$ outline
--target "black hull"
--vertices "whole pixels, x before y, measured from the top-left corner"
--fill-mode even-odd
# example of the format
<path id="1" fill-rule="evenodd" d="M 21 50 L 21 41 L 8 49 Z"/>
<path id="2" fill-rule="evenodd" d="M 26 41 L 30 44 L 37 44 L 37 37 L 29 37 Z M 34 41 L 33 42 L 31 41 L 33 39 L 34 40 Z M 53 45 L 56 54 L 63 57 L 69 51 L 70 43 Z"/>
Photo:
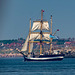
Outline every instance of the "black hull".
<path id="1" fill-rule="evenodd" d="M 24 61 L 59 61 L 63 60 L 64 56 L 65 55 L 60 55 L 62 54 L 58 55 L 42 55 L 37 58 L 33 57 L 35 58 L 31 57 L 29 58 L 25 56 L 24 57 Z"/>

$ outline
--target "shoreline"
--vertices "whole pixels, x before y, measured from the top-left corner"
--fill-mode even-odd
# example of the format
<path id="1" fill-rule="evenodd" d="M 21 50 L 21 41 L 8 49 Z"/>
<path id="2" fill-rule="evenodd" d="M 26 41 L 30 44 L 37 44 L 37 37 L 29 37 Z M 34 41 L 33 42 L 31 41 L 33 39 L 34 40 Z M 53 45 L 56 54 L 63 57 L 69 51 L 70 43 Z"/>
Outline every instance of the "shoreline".
<path id="1" fill-rule="evenodd" d="M 19 53 L 18 54 L 14 53 L 16 54 L 10 54 L 12 53 L 8 54 L 0 54 L 0 58 L 1 58 L 5 57 L 3 58 L 14 57 L 23 57 L 23 55 Z"/>

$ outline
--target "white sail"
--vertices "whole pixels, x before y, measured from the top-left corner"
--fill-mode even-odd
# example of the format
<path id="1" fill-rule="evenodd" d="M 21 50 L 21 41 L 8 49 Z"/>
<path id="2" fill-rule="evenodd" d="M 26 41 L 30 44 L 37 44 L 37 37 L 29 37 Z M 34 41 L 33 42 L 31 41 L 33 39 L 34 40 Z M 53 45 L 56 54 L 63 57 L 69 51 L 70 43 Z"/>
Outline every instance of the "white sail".
<path id="1" fill-rule="evenodd" d="M 34 31 L 38 29 L 40 29 L 41 23 L 36 21 L 34 23 L 33 21 L 32 31 Z"/>
<path id="2" fill-rule="evenodd" d="M 28 35 L 26 40 L 21 50 L 22 51 L 27 51 L 27 47 L 29 39 L 29 35 Z"/>
<path id="3" fill-rule="evenodd" d="M 37 30 L 41 28 L 41 21 L 35 21 L 33 22 L 32 31 L 33 31 Z M 47 30 L 49 30 L 49 26 L 48 21 L 43 21 L 42 28 L 42 29 Z"/>
<path id="4" fill-rule="evenodd" d="M 30 34 L 30 39 L 28 40 L 40 39 L 40 34 Z"/>
<path id="5" fill-rule="evenodd" d="M 32 51 L 33 47 L 33 43 L 30 43 L 30 54 Z"/>
<path id="6" fill-rule="evenodd" d="M 43 34 L 43 35 L 42 39 L 45 40 L 50 40 L 50 36 L 49 38 L 50 34 Z"/>
<path id="7" fill-rule="evenodd" d="M 29 40 L 41 39 L 40 38 L 40 34 L 30 34 L 30 39 Z M 46 33 L 48 34 L 43 34 L 42 37 L 43 40 L 50 40 L 50 39 L 49 35 L 51 34 Z"/>
<path id="8" fill-rule="evenodd" d="M 49 30 L 49 25 L 48 21 L 44 21 L 43 24 L 42 29 L 47 30 Z"/>

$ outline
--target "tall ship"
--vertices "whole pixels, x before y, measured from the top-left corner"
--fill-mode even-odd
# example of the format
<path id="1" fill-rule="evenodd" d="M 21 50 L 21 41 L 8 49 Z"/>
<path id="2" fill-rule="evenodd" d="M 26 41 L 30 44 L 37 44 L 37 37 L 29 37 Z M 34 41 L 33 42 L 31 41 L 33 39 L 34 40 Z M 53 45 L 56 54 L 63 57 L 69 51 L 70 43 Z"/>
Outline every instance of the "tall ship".
<path id="1" fill-rule="evenodd" d="M 52 33 L 52 14 L 51 17 L 51 26 L 50 24 L 51 27 L 49 27 L 49 25 L 48 21 L 44 20 L 43 18 L 43 14 L 44 10 L 41 10 L 41 19 L 37 21 L 38 20 L 34 21 L 33 20 L 33 24 L 31 27 L 31 18 L 30 21 L 29 33 L 23 46 L 20 52 L 20 50 L 17 50 L 23 55 L 24 59 L 24 61 L 56 61 L 61 60 L 65 57 L 64 56 L 63 54 L 54 54 L 52 51 L 52 42 L 53 38 L 55 35 L 58 30 L 59 32 L 58 28 L 57 30 L 53 35 Z M 45 50 L 47 49 L 45 45 L 48 44 L 49 48 L 49 50 Z M 33 50 L 35 44 L 36 44 L 36 48 L 37 49 Z M 38 49 L 37 47 L 38 45 Z"/>

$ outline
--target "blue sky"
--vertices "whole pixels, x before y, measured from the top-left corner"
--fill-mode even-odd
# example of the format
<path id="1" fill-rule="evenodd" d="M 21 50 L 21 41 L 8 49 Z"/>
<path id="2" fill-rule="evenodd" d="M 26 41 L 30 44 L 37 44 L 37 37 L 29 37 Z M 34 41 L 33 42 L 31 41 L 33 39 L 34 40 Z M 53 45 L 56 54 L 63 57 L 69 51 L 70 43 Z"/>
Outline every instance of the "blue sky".
<path id="1" fill-rule="evenodd" d="M 48 20 L 50 24 L 50 15 L 53 15 L 53 32 L 57 29 L 61 30 L 55 35 L 58 36 L 61 38 L 64 38 L 75 37 L 75 0 L 0 0 L 0 12 L 1 10 L 0 15 L 0 40 L 16 39 L 21 38 L 19 37 L 25 38 L 27 37 L 29 29 L 29 19 L 31 18 L 32 21 L 38 19 L 40 19 L 41 15 L 40 16 L 41 12 L 41 8 L 42 9 L 45 11 L 44 14 L 44 19 Z"/>

